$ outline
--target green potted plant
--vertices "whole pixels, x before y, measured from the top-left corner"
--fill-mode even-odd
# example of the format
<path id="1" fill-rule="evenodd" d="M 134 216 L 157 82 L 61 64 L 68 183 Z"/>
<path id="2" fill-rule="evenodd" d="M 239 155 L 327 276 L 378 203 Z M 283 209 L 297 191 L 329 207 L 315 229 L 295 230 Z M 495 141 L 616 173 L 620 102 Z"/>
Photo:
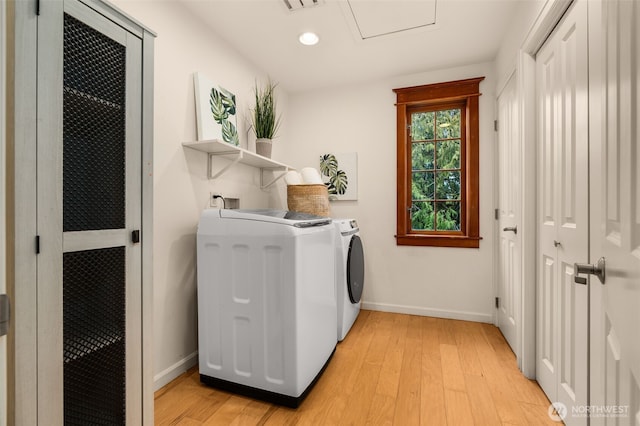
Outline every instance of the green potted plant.
<path id="1" fill-rule="evenodd" d="M 256 85 L 254 89 L 255 99 L 255 108 L 252 112 L 251 116 L 253 129 L 256 136 L 256 153 L 270 159 L 271 155 L 272 141 L 275 137 L 279 128 L 280 122 L 280 116 L 277 115 L 276 108 L 276 102 L 274 97 L 274 93 L 277 83 L 273 83 L 269 78 L 265 87 L 261 88 Z"/>

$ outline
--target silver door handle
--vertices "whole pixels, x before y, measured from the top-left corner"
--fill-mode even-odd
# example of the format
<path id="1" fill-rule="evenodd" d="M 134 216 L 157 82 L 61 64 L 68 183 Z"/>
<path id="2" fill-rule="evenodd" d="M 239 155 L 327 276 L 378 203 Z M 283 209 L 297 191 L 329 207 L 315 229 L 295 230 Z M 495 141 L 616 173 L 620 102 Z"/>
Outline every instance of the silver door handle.
<path id="1" fill-rule="evenodd" d="M 515 233 L 513 234 L 517 234 L 517 226 L 513 226 L 515 227 L 507 227 L 503 228 L 503 231 L 510 231 Z"/>
<path id="2" fill-rule="evenodd" d="M 574 282 L 581 284 L 586 284 L 586 278 L 578 276 L 581 274 L 589 274 L 597 276 L 601 283 L 605 285 L 605 269 L 606 263 L 604 257 L 601 257 L 596 264 L 588 264 L 574 263 Z"/>

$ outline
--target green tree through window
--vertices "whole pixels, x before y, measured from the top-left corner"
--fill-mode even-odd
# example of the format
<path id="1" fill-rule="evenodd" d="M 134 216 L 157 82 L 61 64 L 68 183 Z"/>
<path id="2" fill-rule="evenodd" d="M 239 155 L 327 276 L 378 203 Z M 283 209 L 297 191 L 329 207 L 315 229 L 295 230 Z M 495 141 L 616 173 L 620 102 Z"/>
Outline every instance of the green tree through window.
<path id="1" fill-rule="evenodd" d="M 412 196 L 411 219 L 412 230 L 460 231 L 461 227 L 460 207 L 461 201 L 461 171 L 460 167 L 461 153 L 461 130 L 460 125 L 462 112 L 459 107 L 445 110 L 411 112 L 411 119 Z"/>

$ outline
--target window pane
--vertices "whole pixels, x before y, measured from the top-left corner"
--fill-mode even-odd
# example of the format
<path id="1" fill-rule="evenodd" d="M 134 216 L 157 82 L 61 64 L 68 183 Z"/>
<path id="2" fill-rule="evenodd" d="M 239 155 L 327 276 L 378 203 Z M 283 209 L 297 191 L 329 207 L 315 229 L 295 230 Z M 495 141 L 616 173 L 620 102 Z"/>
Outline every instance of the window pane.
<path id="1" fill-rule="evenodd" d="M 436 173 L 436 199 L 460 200 L 460 172 L 440 172 Z"/>
<path id="2" fill-rule="evenodd" d="M 434 170 L 434 142 L 421 142 L 419 143 L 412 143 L 412 170 Z"/>
<path id="3" fill-rule="evenodd" d="M 436 202 L 437 213 L 437 217 L 436 219 L 438 231 L 458 231 L 461 229 L 460 222 L 460 202 Z"/>
<path id="4" fill-rule="evenodd" d="M 414 172 L 412 175 L 412 200 L 430 200 L 434 199 L 434 172 Z"/>
<path id="5" fill-rule="evenodd" d="M 424 140 L 434 140 L 434 126 L 435 112 L 422 112 L 420 113 L 413 113 L 411 117 L 411 135 L 413 141 Z"/>
<path id="6" fill-rule="evenodd" d="M 434 230 L 434 203 L 430 202 L 414 202 L 412 205 L 412 215 L 411 213 L 412 230 Z"/>
<path id="7" fill-rule="evenodd" d="M 451 140 L 449 141 L 444 141 L 438 142 L 437 155 L 437 169 L 460 169 L 460 159 L 461 155 L 460 148 L 460 140 Z"/>
<path id="8" fill-rule="evenodd" d="M 436 125 L 437 131 L 437 139 L 460 138 L 460 125 L 461 109 L 452 109 L 450 110 L 437 111 L 437 121 Z"/>

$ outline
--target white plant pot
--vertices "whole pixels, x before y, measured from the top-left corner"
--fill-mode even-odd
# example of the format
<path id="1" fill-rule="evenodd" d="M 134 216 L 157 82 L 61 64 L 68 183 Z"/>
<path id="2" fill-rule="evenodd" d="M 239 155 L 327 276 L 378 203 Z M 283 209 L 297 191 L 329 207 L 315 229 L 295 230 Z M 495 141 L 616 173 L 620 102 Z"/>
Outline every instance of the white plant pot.
<path id="1" fill-rule="evenodd" d="M 256 153 L 267 158 L 271 158 L 272 145 L 272 141 L 271 139 L 263 138 L 258 138 L 256 141 Z"/>

